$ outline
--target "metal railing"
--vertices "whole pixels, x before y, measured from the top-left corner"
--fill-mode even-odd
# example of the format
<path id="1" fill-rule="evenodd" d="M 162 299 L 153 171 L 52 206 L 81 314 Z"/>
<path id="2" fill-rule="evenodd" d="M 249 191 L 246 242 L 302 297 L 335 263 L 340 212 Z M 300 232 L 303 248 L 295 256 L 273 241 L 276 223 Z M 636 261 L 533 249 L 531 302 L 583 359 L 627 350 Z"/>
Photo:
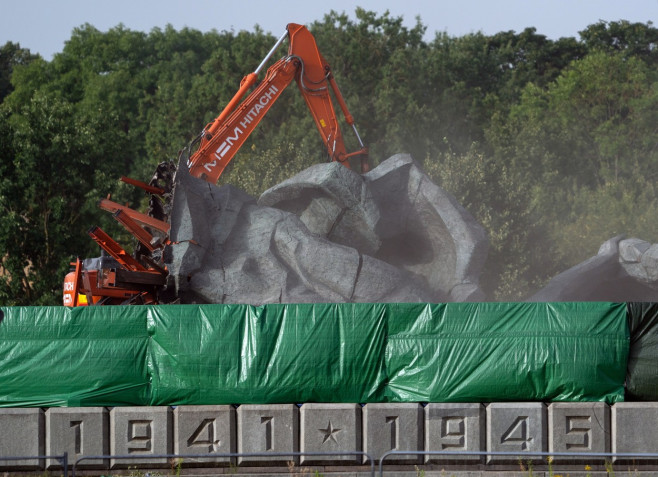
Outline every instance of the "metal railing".
<path id="1" fill-rule="evenodd" d="M 0 461 L 19 461 L 36 460 L 53 459 L 58 461 L 61 463 L 63 470 L 63 477 L 68 477 L 68 454 L 69 453 L 65 452 L 61 455 L 31 456 L 16 456 L 0 457 Z"/>
<path id="2" fill-rule="evenodd" d="M 624 459 L 652 459 L 658 461 L 658 453 L 623 453 L 601 452 L 564 452 L 494 451 L 407 451 L 392 450 L 384 454 L 378 459 L 374 459 L 368 453 L 359 451 L 327 452 L 270 452 L 246 453 L 174 454 L 106 455 L 81 456 L 71 466 L 71 477 L 75 477 L 77 468 L 80 463 L 91 460 L 139 460 L 162 459 L 199 459 L 194 463 L 199 463 L 206 459 L 221 458 L 278 457 L 333 457 L 348 456 L 361 457 L 360 461 L 353 465 L 360 465 L 364 460 L 369 462 L 371 477 L 376 477 L 375 462 L 379 460 L 378 469 L 379 477 L 383 477 L 385 461 L 396 456 L 454 456 L 456 461 L 461 457 L 476 456 L 480 457 L 489 456 L 508 457 L 520 460 L 531 458 L 567 457 L 571 458 L 599 460 Z M 56 460 L 61 464 L 63 477 L 68 477 L 69 469 L 68 453 L 64 451 L 62 455 L 11 456 L 0 457 L 0 461 L 16 461 L 43 460 L 47 459 Z M 557 465 L 568 465 L 573 463 L 562 461 Z"/>
<path id="3" fill-rule="evenodd" d="M 300 457 L 304 456 L 315 457 L 358 456 L 362 457 L 361 462 L 365 457 L 370 463 L 370 471 L 371 477 L 375 477 L 375 466 L 374 461 L 370 455 L 364 452 L 354 451 L 343 451 L 341 452 L 271 452 L 249 453 L 219 453 L 197 454 L 152 454 L 130 455 L 108 455 L 84 456 L 77 459 L 73 464 L 71 473 L 71 477 L 75 477 L 77 465 L 86 460 L 105 460 L 109 459 L 120 460 L 136 460 L 159 459 L 184 459 L 188 458 L 201 459 L 243 457 L 241 458 L 256 457 Z M 64 477 L 68 477 L 65 473 Z"/>
<path id="4" fill-rule="evenodd" d="M 593 452 L 589 453 L 585 452 L 545 452 L 517 451 L 513 452 L 501 451 L 401 451 L 393 450 L 382 455 L 379 460 L 379 477 L 383 477 L 384 469 L 384 462 L 388 456 L 405 455 L 415 455 L 419 456 L 423 455 L 476 456 L 499 456 L 512 457 L 518 459 L 524 459 L 528 457 L 540 457 L 544 458 L 553 457 L 568 457 L 605 459 L 608 458 L 629 458 L 658 459 L 658 453 L 627 453 Z M 561 464 L 568 465 L 570 462 L 561 462 Z"/>

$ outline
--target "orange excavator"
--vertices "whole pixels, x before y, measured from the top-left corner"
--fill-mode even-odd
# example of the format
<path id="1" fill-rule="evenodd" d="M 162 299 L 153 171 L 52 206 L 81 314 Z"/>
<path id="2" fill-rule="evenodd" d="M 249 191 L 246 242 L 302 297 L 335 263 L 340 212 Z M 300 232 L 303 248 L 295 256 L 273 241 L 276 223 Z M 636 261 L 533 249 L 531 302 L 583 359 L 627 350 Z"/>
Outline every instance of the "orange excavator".
<path id="1" fill-rule="evenodd" d="M 215 184 L 225 168 L 283 91 L 294 79 L 311 113 L 325 145 L 329 159 L 350 167 L 349 158 L 360 157 L 361 172 L 368 171 L 368 152 L 359 135 L 354 122 L 328 64 L 319 51 L 314 38 L 305 26 L 291 23 L 254 72 L 242 78 L 239 90 L 216 119 L 207 125 L 183 153 L 189 155 L 186 164 L 192 176 Z M 76 261 L 71 264 L 71 271 L 65 276 L 63 301 L 65 306 L 77 306 L 111 304 L 155 304 L 160 302 L 158 293 L 166 283 L 167 271 L 162 262 L 162 251 L 168 244 L 169 225 L 162 203 L 171 197 L 174 170 L 170 163 L 162 163 L 149 184 L 125 177 L 120 180 L 142 189 L 150 195 L 149 212 L 145 214 L 106 199 L 100 202 L 100 207 L 108 212 L 139 241 L 132 256 L 98 226 L 87 231 L 105 253 L 100 257 Z M 330 94 L 330 89 L 341 109 L 347 124 L 352 128 L 360 148 L 352 153 L 347 150 Z M 268 69 L 263 80 L 259 82 L 258 76 L 285 39 L 289 40 L 288 54 L 279 60 Z"/>

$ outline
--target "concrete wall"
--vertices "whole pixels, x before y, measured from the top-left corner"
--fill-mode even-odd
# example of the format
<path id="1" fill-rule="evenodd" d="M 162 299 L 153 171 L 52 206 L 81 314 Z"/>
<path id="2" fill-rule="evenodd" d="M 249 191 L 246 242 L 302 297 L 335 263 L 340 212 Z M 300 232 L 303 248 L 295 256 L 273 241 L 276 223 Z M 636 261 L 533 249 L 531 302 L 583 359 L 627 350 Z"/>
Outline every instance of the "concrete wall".
<path id="1" fill-rule="evenodd" d="M 82 456 L 122 455 L 146 457 L 142 459 L 93 459 L 80 464 L 79 468 L 95 469 L 124 468 L 131 466 L 170 467 L 168 460 L 149 455 L 173 453 L 180 454 L 298 452 L 306 453 L 364 451 L 378 461 L 379 457 L 390 450 L 431 451 L 513 451 L 520 456 L 528 452 L 658 452 L 658 403 L 629 403 L 610 405 L 602 403 L 555 403 L 427 404 L 338 404 L 270 405 L 212 406 L 83 408 L 0 408 L 0 456 L 58 455 L 68 451 L 70 463 Z M 339 455 L 332 457 L 306 455 L 293 457 L 216 457 L 199 461 L 192 458 L 184 458 L 184 466 L 286 466 L 289 461 L 304 465 L 356 466 L 365 463 L 361 456 Z M 518 458 L 503 456 L 434 455 L 412 456 L 391 458 L 390 464 L 410 466 L 428 464 L 456 464 L 465 467 L 499 469 L 506 464 L 518 471 Z M 49 470 L 60 468 L 56 459 L 33 459 L 24 461 L 0 461 L 0 469 Z M 602 463 L 603 458 L 555 457 L 555 463 Z M 528 459 L 539 463 L 545 459 Z"/>

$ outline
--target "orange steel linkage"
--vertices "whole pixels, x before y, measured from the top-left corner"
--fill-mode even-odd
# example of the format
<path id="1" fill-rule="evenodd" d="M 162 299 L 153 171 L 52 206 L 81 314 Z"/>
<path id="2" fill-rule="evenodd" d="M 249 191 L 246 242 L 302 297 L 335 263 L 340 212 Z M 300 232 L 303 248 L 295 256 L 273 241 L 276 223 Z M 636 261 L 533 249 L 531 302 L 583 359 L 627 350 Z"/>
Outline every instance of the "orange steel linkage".
<path id="1" fill-rule="evenodd" d="M 238 91 L 218 117 L 206 126 L 200 135 L 198 149 L 190 155 L 188 165 L 191 175 L 215 183 L 231 160 L 286 87 L 295 79 L 315 122 L 331 159 L 349 167 L 348 158 L 357 155 L 362 156 L 362 173 L 367 170 L 367 149 L 363 144 L 354 125 L 353 119 L 331 73 L 331 68 L 319 52 L 314 38 L 305 26 L 291 23 L 287 27 L 287 32 L 279 40 L 254 72 L 244 77 Z M 361 148 L 348 154 L 329 92 L 331 88 L 349 125 L 353 128 Z M 258 73 L 286 37 L 290 38 L 288 54 L 269 68 L 263 81 L 257 85 Z M 242 99 L 254 85 L 253 91 L 240 103 Z"/>

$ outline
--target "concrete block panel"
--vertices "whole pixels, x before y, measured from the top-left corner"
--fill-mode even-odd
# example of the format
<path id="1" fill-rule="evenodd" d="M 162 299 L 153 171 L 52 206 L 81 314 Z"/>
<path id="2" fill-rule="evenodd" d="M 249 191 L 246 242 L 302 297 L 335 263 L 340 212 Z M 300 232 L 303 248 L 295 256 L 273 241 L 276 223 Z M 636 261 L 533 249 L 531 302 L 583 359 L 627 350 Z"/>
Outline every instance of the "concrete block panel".
<path id="1" fill-rule="evenodd" d="M 658 453 L 658 446 L 656 442 L 656 429 L 658 429 L 658 402 L 625 402 L 614 404 L 611 409 L 612 447 L 612 453 Z M 614 462 L 627 462 L 642 460 L 658 461 L 655 457 L 653 458 L 613 458 Z"/>
<path id="2" fill-rule="evenodd" d="M 518 456 L 487 456 L 487 463 L 498 463 L 502 462 L 513 463 L 520 459 L 540 462 L 545 460 L 539 457 L 523 459 L 523 454 L 529 452 L 547 452 L 547 415 L 546 406 L 542 403 L 491 403 L 486 408 L 487 434 L 487 451 L 498 452 L 518 452 Z"/>
<path id="3" fill-rule="evenodd" d="M 480 452 L 485 450 L 485 409 L 480 403 L 430 403 L 425 408 L 425 451 L 433 451 Z M 479 455 L 428 455 L 425 459 L 426 463 L 460 462 L 477 464 L 483 462 L 483 457 Z"/>
<path id="4" fill-rule="evenodd" d="M 44 456 L 44 445 L 45 427 L 44 412 L 38 408 L 0 408 L 0 456 L 7 457 L 19 457 Z M 0 469 L 13 469 L 20 468 L 26 470 L 38 470 L 43 469 L 45 463 L 38 459 L 30 459 L 26 460 L 16 460 L 0 461 Z"/>
<path id="5" fill-rule="evenodd" d="M 357 404 L 340 404 L 308 403 L 301 406 L 300 413 L 300 452 L 314 452 L 329 453 L 362 451 L 362 421 L 361 406 Z M 330 464 L 334 463 L 349 464 L 356 464 L 362 461 L 361 456 L 332 454 L 325 457 L 321 456 L 301 456 L 301 464 Z"/>
<path id="6" fill-rule="evenodd" d="M 110 464 L 111 468 L 119 468 L 131 466 L 141 466 L 158 465 L 165 466 L 169 463 L 167 458 L 149 457 L 155 455 L 172 454 L 172 412 L 168 406 L 152 407 L 142 406 L 144 407 L 121 407 L 113 408 L 110 412 L 110 454 L 117 456 L 132 456 L 136 458 L 120 459 L 112 458 Z"/>
<path id="7" fill-rule="evenodd" d="M 203 405 L 201 406 L 180 406 L 173 410 L 174 420 L 174 454 L 200 454 L 235 453 L 237 446 L 235 407 L 228 405 Z M 196 464 L 209 466 L 215 463 L 230 463 L 234 459 L 229 457 L 215 457 L 195 460 L 190 458 L 184 458 L 184 465 Z"/>
<path id="8" fill-rule="evenodd" d="M 548 406 L 548 452 L 568 452 L 599 453 L 610 452 L 610 407 L 604 402 L 584 402 L 582 403 L 553 403 Z M 581 461 L 585 460 L 592 462 L 593 458 L 558 456 L 553 459 L 555 463 L 574 461 Z"/>
<path id="9" fill-rule="evenodd" d="M 100 407 L 90 407 L 88 408 L 53 408 L 47 409 L 45 414 L 46 424 L 45 442 L 47 455 L 60 455 L 67 451 L 70 465 L 74 464 L 77 459 L 85 455 L 90 456 L 109 455 L 109 414 L 106 408 Z M 109 459 L 91 459 L 82 461 L 77 467 L 82 469 L 87 468 L 106 469 L 109 465 Z M 46 465 L 48 469 L 61 469 L 61 462 L 55 459 L 47 459 Z"/>
<path id="10" fill-rule="evenodd" d="M 269 452 L 276 453 L 299 452 L 299 408 L 293 404 L 280 404 L 278 405 L 242 405 L 237 408 L 238 453 L 260 453 Z M 298 458 L 289 456 L 238 457 L 238 465 L 286 465 L 291 461 L 298 463 Z"/>
<path id="11" fill-rule="evenodd" d="M 423 451 L 423 409 L 421 405 L 416 403 L 372 403 L 367 405 L 362 409 L 363 421 L 363 450 L 378 463 L 381 456 L 390 451 Z M 384 462 L 419 463 L 421 458 L 419 455 L 402 455 L 388 458 Z M 365 463 L 369 463 L 368 459 L 364 458 Z"/>

